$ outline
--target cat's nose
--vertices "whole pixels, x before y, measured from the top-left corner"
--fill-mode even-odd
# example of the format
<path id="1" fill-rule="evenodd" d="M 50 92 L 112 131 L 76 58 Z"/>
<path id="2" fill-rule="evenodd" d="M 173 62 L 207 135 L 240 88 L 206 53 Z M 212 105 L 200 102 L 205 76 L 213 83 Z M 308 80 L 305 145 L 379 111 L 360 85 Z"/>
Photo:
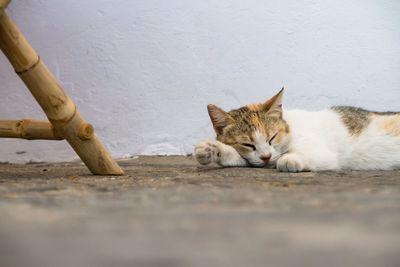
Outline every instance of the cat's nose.
<path id="1" fill-rule="evenodd" d="M 268 163 L 271 157 L 271 155 L 267 155 L 269 156 L 260 156 L 260 159 L 266 163 Z"/>

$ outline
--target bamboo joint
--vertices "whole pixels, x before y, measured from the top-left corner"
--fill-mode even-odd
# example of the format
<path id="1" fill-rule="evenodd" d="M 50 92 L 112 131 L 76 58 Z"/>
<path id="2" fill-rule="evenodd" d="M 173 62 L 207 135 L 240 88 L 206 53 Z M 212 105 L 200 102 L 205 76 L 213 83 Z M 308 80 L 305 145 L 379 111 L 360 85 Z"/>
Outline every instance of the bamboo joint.
<path id="1" fill-rule="evenodd" d="M 26 119 L 20 120 L 0 120 L 0 137 L 9 138 L 20 138 L 30 140 L 36 140 L 40 139 L 49 140 L 63 140 L 64 138 L 56 132 L 54 128 L 50 122 Z"/>

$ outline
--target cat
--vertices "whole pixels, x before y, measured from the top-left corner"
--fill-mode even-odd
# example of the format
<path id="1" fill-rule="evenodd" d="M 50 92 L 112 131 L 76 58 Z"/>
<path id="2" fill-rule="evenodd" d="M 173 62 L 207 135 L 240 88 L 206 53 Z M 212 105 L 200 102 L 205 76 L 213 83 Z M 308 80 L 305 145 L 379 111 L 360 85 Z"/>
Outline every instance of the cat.
<path id="1" fill-rule="evenodd" d="M 195 157 L 200 164 L 216 163 L 222 166 L 238 166 L 261 167 L 271 165 L 283 172 L 293 172 L 335 170 L 391 170 L 400 169 L 400 112 L 376 112 L 348 106 L 335 106 L 329 109 L 319 111 L 289 110 L 282 109 L 282 103 L 284 88 L 266 102 L 258 104 L 252 104 L 227 112 L 212 104 L 206 106 L 214 129 L 216 133 L 216 140 L 203 140 L 195 146 Z"/>

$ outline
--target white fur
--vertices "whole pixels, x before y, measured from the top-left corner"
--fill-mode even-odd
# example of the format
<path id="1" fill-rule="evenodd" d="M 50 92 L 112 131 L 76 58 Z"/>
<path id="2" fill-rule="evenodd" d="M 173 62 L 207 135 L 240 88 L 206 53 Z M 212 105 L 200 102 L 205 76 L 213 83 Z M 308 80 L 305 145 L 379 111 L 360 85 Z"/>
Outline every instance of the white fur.
<path id="1" fill-rule="evenodd" d="M 203 141 L 196 146 L 196 158 L 203 164 L 215 162 L 223 166 L 240 166 L 257 165 L 260 155 L 272 154 L 270 163 L 275 164 L 280 171 L 298 172 L 304 171 L 339 170 L 391 170 L 400 168 L 400 136 L 390 135 L 378 126 L 377 120 L 372 119 L 371 124 L 358 135 L 351 136 L 337 113 L 331 110 L 325 110 L 314 112 L 299 110 L 283 111 L 283 117 L 290 126 L 290 137 L 284 145 L 280 147 L 268 145 L 264 136 L 255 132 L 255 141 L 257 149 L 250 158 L 245 160 L 231 147 L 214 140 Z M 213 147 L 212 149 L 219 157 L 210 156 L 205 152 L 207 147 Z M 200 160 L 202 158 L 209 158 L 210 160 Z"/>
<path id="2" fill-rule="evenodd" d="M 339 170 L 343 169 L 354 170 L 388 170 L 400 168 L 400 137 L 387 134 L 384 130 L 377 125 L 376 120 L 373 120 L 367 128 L 362 131 L 360 135 L 350 135 L 339 114 L 331 110 L 326 110 L 314 112 L 294 110 L 284 112 L 283 117 L 288 123 L 291 130 L 291 141 L 289 153 L 280 158 L 277 163 L 278 169 L 285 170 L 282 166 L 279 166 L 280 161 L 289 155 L 293 156 L 304 165 L 296 171 L 310 170 L 312 171 L 327 170 Z"/>

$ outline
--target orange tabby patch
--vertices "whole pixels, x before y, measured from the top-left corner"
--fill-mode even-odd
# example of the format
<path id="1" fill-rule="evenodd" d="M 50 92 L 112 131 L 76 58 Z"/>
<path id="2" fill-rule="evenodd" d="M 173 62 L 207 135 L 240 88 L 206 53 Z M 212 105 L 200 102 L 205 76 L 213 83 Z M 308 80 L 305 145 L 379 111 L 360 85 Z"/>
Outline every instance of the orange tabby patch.
<path id="1" fill-rule="evenodd" d="M 251 116 L 250 119 L 251 122 L 258 130 L 260 132 L 263 134 L 265 134 L 265 129 L 264 125 L 258 116 Z"/>
<path id="2" fill-rule="evenodd" d="M 378 125 L 387 133 L 391 135 L 393 135 L 400 136 L 400 115 L 393 115 L 389 116 L 380 116 L 377 118 L 378 122 Z"/>
<path id="3" fill-rule="evenodd" d="M 260 104 L 252 103 L 254 104 L 251 104 L 247 105 L 248 109 L 252 111 L 259 111 L 260 109 Z"/>

